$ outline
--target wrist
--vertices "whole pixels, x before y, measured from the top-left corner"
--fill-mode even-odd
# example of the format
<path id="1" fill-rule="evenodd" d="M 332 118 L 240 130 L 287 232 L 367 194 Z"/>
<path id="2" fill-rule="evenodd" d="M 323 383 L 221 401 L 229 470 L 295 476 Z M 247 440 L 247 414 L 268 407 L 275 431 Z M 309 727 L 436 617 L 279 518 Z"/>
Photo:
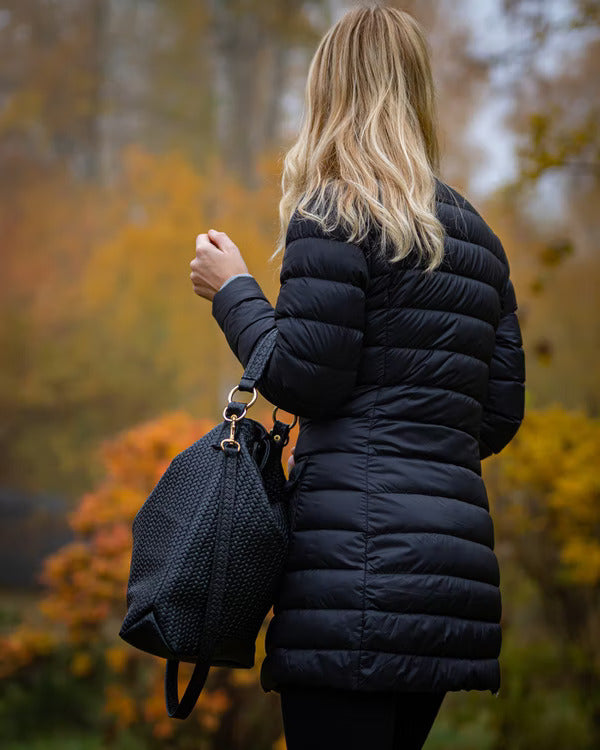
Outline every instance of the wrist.
<path id="1" fill-rule="evenodd" d="M 224 281 L 222 283 L 218 290 L 219 291 L 228 283 L 233 279 L 238 277 L 241 276 L 251 276 L 251 274 L 247 271 L 243 271 L 245 272 L 239 272 L 234 274 L 230 276 Z"/>

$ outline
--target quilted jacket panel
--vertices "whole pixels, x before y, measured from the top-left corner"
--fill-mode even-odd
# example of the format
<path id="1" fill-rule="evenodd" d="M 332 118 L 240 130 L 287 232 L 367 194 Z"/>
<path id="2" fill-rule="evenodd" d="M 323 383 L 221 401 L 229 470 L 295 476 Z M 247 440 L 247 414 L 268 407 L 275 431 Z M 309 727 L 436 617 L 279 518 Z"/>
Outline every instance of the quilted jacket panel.
<path id="1" fill-rule="evenodd" d="M 322 232 L 314 222 L 294 216 L 289 224 L 276 304 L 273 308 L 252 276 L 239 276 L 215 293 L 211 311 L 243 367 L 259 337 L 276 325 L 280 334 L 258 389 L 270 402 L 300 417 L 293 472 L 302 472 L 292 498 L 294 512 L 290 552 L 280 592 L 266 635 L 266 657 L 260 674 L 263 690 L 276 690 L 287 684 L 326 686 L 358 690 L 498 690 L 500 686 L 501 613 L 500 574 L 494 547 L 494 531 L 480 461 L 502 450 L 516 434 L 524 415 L 525 357 L 509 263 L 501 242 L 474 207 L 452 187 L 437 181 L 437 213 L 446 230 L 444 263 L 430 275 L 419 269 L 412 254 L 394 265 L 376 251 L 373 236 L 359 246 Z"/>

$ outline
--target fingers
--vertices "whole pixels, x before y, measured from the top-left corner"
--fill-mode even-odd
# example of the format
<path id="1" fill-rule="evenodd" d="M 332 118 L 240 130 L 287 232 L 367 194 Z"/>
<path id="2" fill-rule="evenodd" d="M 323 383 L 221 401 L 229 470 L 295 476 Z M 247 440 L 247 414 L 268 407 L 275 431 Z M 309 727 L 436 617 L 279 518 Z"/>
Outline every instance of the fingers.
<path id="1" fill-rule="evenodd" d="M 206 268 L 211 266 L 210 260 L 214 260 L 214 254 L 219 253 L 219 248 L 214 245 L 210 240 L 208 233 L 202 233 L 196 236 L 196 252 L 195 256 L 190 262 L 191 271 L 190 276 L 196 293 L 203 297 L 202 292 L 208 289 L 206 285 L 201 283 L 206 281 L 205 276 L 205 272 Z"/>
<path id="2" fill-rule="evenodd" d="M 195 256 L 190 262 L 190 278 L 197 295 L 211 299 L 226 279 L 237 273 L 248 271 L 238 248 L 225 232 L 219 232 L 211 229 L 206 233 L 196 235 L 196 249 Z"/>
<path id="3" fill-rule="evenodd" d="M 208 233 L 203 233 L 196 236 L 196 251 L 197 255 L 200 253 L 214 251 L 217 249 L 211 241 Z"/>
<path id="4" fill-rule="evenodd" d="M 237 247 L 225 232 L 209 229 L 207 236 L 208 240 L 214 247 L 215 245 L 224 252 L 233 252 L 237 251 Z"/>
<path id="5" fill-rule="evenodd" d="M 229 252 L 233 252 L 239 250 L 235 244 L 225 232 L 210 229 L 208 234 L 211 241 L 224 251 Z"/>

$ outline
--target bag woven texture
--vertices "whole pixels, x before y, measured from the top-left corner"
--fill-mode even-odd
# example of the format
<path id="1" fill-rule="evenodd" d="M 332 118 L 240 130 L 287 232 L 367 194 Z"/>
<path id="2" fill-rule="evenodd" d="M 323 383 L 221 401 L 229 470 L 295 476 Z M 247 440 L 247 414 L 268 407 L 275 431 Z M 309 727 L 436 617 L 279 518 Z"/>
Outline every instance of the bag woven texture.
<path id="1" fill-rule="evenodd" d="M 235 438 L 239 447 L 229 441 L 231 423 L 227 418 L 185 450 L 175 456 L 134 519 L 132 557 L 127 593 L 127 611 L 119 636 L 137 648 L 168 660 L 166 686 L 168 715 L 182 719 L 189 714 L 203 686 L 210 665 L 250 668 L 254 666 L 256 637 L 276 595 L 288 549 L 290 530 L 289 504 L 285 502 L 287 482 L 281 465 L 282 447 L 287 443 L 290 426 L 276 420 L 271 434 L 258 421 L 244 416 L 247 404 L 230 400 L 226 412 L 237 415 Z M 249 362 L 241 382 L 252 387 L 273 348 L 274 334 L 260 340 L 253 361 Z M 182 707 L 177 696 L 177 665 L 181 661 L 197 664 L 191 692 Z"/>

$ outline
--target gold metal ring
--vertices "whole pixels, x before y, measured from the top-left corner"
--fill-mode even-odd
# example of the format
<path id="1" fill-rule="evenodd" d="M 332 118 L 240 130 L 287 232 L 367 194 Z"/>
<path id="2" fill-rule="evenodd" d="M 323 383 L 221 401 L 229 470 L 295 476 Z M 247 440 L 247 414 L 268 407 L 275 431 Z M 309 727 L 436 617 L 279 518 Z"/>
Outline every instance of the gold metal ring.
<path id="1" fill-rule="evenodd" d="M 298 420 L 298 418 L 296 415 L 292 415 L 294 416 L 293 422 L 288 427 L 293 428 L 296 424 Z M 272 414 L 274 422 L 275 422 L 276 418 L 276 413 L 279 407 L 275 407 Z"/>
<path id="2" fill-rule="evenodd" d="M 253 396 L 250 401 L 246 403 L 246 407 L 248 408 L 256 401 L 257 397 L 257 389 L 253 386 Z M 230 392 L 228 398 L 230 403 L 233 399 L 233 395 L 237 389 L 239 391 L 239 385 L 235 385 Z"/>
<path id="3" fill-rule="evenodd" d="M 233 439 L 229 438 L 225 438 L 220 443 L 222 450 L 225 450 L 223 443 L 234 443 L 237 447 L 237 452 L 239 452 L 241 448 L 240 443 L 237 441 Z"/>

